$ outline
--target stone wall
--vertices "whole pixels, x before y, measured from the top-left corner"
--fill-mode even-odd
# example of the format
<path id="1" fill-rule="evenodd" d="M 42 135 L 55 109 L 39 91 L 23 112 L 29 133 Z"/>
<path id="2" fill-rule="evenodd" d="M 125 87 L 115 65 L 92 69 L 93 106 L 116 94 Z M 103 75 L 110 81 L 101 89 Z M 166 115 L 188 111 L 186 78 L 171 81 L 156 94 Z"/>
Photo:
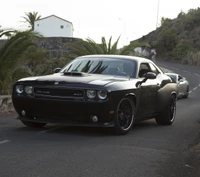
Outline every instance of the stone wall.
<path id="1" fill-rule="evenodd" d="M 41 48 L 46 50 L 46 55 L 48 59 L 57 58 L 59 58 L 67 55 L 70 50 L 70 47 L 66 44 L 69 43 L 77 42 L 78 38 L 61 37 L 48 37 L 46 38 L 38 38 L 36 41 L 37 45 Z"/>
<path id="2" fill-rule="evenodd" d="M 0 95 L 0 114 L 12 112 L 14 112 L 14 107 L 13 107 L 11 95 Z"/>
<path id="3" fill-rule="evenodd" d="M 70 50 L 70 48 L 67 44 L 67 43 L 71 43 L 75 42 L 80 39 L 79 38 L 61 37 L 49 37 L 45 38 L 37 38 L 35 41 L 37 45 L 41 48 L 46 50 L 46 55 L 48 59 L 57 58 L 59 58 L 67 55 Z M 0 48 L 4 43 L 5 45 L 6 40 L 4 39 L 0 39 Z"/>

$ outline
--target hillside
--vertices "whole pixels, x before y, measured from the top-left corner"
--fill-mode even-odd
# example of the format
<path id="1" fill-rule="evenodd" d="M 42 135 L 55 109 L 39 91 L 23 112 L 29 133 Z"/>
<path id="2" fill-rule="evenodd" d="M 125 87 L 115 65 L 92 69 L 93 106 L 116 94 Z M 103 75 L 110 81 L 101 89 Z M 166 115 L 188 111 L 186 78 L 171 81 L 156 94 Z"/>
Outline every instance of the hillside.
<path id="1" fill-rule="evenodd" d="M 194 62 L 198 62 L 196 60 L 200 60 L 200 12 L 200 8 L 196 8 L 198 9 L 190 9 L 187 13 L 181 12 L 178 14 L 177 18 L 174 19 L 162 18 L 160 27 L 139 39 L 136 41 L 142 42 L 146 42 L 150 44 L 153 48 L 156 48 L 158 56 L 162 57 L 163 58 L 173 59 L 181 61 L 184 61 L 185 63 L 194 64 Z M 188 58 L 194 58 L 189 60 Z M 200 61 L 199 61 L 198 65 L 200 65 Z"/>

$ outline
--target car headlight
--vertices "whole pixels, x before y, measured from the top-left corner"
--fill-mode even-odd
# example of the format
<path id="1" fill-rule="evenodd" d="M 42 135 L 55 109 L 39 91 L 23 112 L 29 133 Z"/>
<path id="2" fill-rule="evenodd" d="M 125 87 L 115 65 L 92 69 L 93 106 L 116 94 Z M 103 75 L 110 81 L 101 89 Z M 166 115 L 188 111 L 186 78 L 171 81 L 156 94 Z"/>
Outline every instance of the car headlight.
<path id="1" fill-rule="evenodd" d="M 19 94 L 23 93 L 24 89 L 23 85 L 16 85 L 15 89 L 18 94 Z"/>
<path id="2" fill-rule="evenodd" d="M 32 94 L 33 92 L 33 86 L 25 86 L 25 92 L 28 94 Z"/>
<path id="3" fill-rule="evenodd" d="M 107 91 L 103 90 L 99 91 L 97 93 L 99 99 L 103 99 L 102 100 L 107 98 Z"/>
<path id="4" fill-rule="evenodd" d="M 87 92 L 86 93 L 88 98 L 92 99 L 96 97 L 96 91 L 94 90 L 87 90 Z"/>

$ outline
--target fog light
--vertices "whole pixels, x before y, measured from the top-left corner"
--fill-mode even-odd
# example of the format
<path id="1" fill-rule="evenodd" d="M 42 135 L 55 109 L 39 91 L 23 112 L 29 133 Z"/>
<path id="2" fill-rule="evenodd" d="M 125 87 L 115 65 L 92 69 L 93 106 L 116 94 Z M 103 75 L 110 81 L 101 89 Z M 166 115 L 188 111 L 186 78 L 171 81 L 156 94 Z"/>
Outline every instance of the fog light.
<path id="1" fill-rule="evenodd" d="M 91 118 L 93 122 L 97 122 L 98 121 L 98 117 L 96 116 L 91 116 Z"/>
<path id="2" fill-rule="evenodd" d="M 23 109 L 21 113 L 24 117 L 26 114 L 26 113 Z"/>

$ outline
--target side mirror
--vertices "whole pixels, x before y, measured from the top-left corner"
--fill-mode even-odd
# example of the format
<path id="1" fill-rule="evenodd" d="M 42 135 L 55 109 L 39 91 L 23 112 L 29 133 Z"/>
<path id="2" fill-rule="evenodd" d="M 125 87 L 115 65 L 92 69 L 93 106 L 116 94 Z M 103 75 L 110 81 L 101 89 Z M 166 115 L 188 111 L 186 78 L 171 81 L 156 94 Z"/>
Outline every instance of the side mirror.
<path id="1" fill-rule="evenodd" d="M 145 74 L 146 81 L 148 79 L 155 79 L 156 78 L 156 74 L 152 72 L 149 72 Z"/>
<path id="2" fill-rule="evenodd" d="M 55 68 L 54 71 L 54 73 L 56 73 L 60 72 L 61 68 Z"/>
<path id="3" fill-rule="evenodd" d="M 152 72 L 149 72 L 144 75 L 144 79 L 142 81 L 138 81 L 136 84 L 136 88 L 137 87 L 148 80 L 149 79 L 155 79 L 156 78 L 156 74 Z"/>
<path id="4" fill-rule="evenodd" d="M 179 82 L 183 82 L 184 80 L 185 79 L 180 79 Z"/>

